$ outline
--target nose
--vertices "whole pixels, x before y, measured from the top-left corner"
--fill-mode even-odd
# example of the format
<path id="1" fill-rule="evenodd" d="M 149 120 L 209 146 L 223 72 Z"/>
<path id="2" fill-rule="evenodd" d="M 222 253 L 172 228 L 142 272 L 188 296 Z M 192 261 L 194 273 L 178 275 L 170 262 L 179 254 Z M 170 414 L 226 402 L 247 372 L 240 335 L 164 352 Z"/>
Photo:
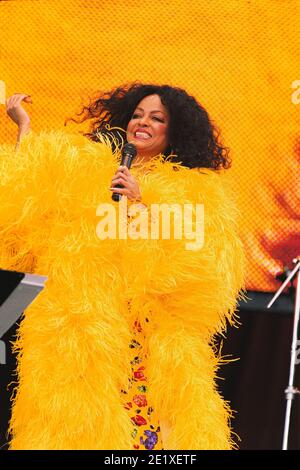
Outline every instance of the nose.
<path id="1" fill-rule="evenodd" d="M 142 126 L 148 126 L 148 116 L 144 115 L 145 116 L 141 116 L 139 120 L 139 125 Z"/>

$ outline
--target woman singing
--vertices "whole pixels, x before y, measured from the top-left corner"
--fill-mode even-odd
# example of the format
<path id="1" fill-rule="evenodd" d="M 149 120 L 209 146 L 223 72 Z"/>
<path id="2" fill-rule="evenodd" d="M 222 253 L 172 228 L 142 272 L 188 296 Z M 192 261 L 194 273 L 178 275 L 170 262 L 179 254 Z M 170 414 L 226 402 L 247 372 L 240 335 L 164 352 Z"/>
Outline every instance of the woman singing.
<path id="1" fill-rule="evenodd" d="M 90 131 L 83 136 L 60 131 L 29 133 L 30 119 L 20 103 L 29 99 L 27 95 L 16 94 L 7 101 L 7 112 L 19 127 L 17 153 L 7 145 L 0 148 L 1 187 L 0 230 L 1 237 L 0 268 L 45 274 L 49 277 L 44 291 L 25 312 L 14 347 L 18 352 L 18 386 L 14 397 L 10 427 L 12 449 L 230 449 L 234 446 L 231 435 L 229 406 L 219 394 L 215 383 L 216 373 L 222 360 L 214 348 L 213 335 L 223 332 L 228 321 L 233 324 L 237 300 L 242 294 L 244 279 L 244 256 L 236 225 L 237 210 L 230 194 L 225 189 L 221 173 L 231 166 L 227 149 L 223 147 L 206 110 L 182 89 L 164 85 L 133 83 L 100 95 L 84 108 L 74 120 L 90 122 Z M 112 201 L 112 192 L 120 194 L 128 204 L 127 237 L 119 237 L 119 230 L 112 230 L 113 236 L 99 236 L 99 217 L 107 206 L 114 222 L 119 220 L 120 203 Z M 154 208 L 174 208 L 174 233 L 153 238 L 148 230 L 147 236 L 139 236 L 138 227 L 150 221 Z M 120 146 L 127 142 L 134 144 L 137 154 L 130 169 L 120 166 Z M 188 209 L 196 221 L 186 225 Z M 202 243 L 197 246 L 194 242 L 201 230 Z M 134 205 L 138 215 L 129 212 Z M 199 205 L 202 217 L 197 219 Z"/>

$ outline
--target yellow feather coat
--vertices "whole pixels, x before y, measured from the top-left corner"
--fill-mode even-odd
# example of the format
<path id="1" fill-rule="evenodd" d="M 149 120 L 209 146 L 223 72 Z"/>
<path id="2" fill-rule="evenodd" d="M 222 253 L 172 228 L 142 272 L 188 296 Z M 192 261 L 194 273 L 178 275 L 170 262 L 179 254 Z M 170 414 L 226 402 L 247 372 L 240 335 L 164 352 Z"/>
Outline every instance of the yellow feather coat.
<path id="1" fill-rule="evenodd" d="M 131 424 L 121 403 L 120 390 L 127 383 L 130 372 L 129 345 L 133 321 L 139 318 L 146 335 L 147 371 L 150 387 L 151 400 L 161 420 L 172 424 L 168 447 L 175 449 L 227 449 L 232 448 L 229 407 L 216 390 L 215 375 L 221 361 L 215 354 L 210 340 L 214 333 L 223 331 L 227 319 L 232 322 L 237 301 L 243 289 L 243 249 L 236 230 L 236 209 L 218 173 L 207 169 L 191 169 L 166 162 L 159 156 L 151 160 L 149 170 L 142 174 L 136 169 L 131 170 L 139 182 L 144 201 L 149 205 L 153 203 L 204 203 L 205 241 L 200 250 L 187 250 L 184 239 L 99 239 L 96 230 L 99 219 L 96 208 L 102 203 L 112 203 L 110 184 L 120 160 L 120 154 L 112 152 L 107 142 L 94 143 L 81 136 L 52 131 L 25 137 L 17 153 L 9 146 L 2 145 L 0 149 L 0 268 L 48 275 L 46 288 L 26 311 L 14 346 L 18 354 L 18 368 L 19 384 L 14 397 L 10 427 L 12 432 L 11 449 L 132 449 Z"/>

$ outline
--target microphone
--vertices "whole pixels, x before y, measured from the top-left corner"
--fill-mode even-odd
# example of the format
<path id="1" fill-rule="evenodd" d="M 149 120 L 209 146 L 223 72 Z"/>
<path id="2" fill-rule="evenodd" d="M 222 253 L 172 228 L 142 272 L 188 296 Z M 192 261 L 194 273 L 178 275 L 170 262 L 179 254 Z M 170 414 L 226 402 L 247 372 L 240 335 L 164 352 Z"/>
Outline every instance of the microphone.
<path id="1" fill-rule="evenodd" d="M 121 154 L 122 157 L 121 162 L 121 166 L 125 166 L 129 169 L 130 169 L 132 161 L 137 154 L 137 151 L 135 145 L 131 143 L 127 143 L 123 146 Z M 112 199 L 117 202 L 121 201 L 122 194 L 112 192 Z M 124 188 L 123 184 L 118 184 L 114 187 L 117 188 Z"/>

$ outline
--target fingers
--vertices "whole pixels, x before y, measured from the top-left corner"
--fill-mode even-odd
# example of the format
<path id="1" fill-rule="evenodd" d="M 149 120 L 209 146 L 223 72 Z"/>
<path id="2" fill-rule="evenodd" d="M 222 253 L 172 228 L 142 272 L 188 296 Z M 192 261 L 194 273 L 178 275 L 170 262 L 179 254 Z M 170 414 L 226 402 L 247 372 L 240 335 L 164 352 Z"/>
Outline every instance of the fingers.
<path id="1" fill-rule="evenodd" d="M 124 177 L 127 179 L 129 177 L 131 177 L 131 175 L 127 167 L 121 166 L 117 169 L 115 176 Z"/>
<path id="2" fill-rule="evenodd" d="M 134 177 L 130 173 L 129 169 L 125 166 L 119 166 L 116 173 L 112 179 L 111 188 L 110 186 L 110 191 L 115 192 L 128 197 L 130 199 L 135 199 L 140 193 L 137 183 Z M 117 188 L 113 186 L 120 184 L 124 186 L 123 188 Z"/>
<path id="3" fill-rule="evenodd" d="M 14 123 L 21 129 L 30 129 L 30 118 L 27 112 L 22 105 L 23 101 L 27 103 L 32 103 L 30 95 L 22 93 L 17 93 L 12 96 L 6 101 L 6 110 L 7 114 Z"/>
<path id="4" fill-rule="evenodd" d="M 18 93 L 16 93 L 6 100 L 6 105 L 8 109 L 10 109 L 14 107 L 19 106 L 23 100 L 26 103 L 32 104 L 32 100 L 30 95 L 26 94 Z"/>
<path id="5" fill-rule="evenodd" d="M 131 175 L 129 169 L 125 166 L 119 166 L 118 171 L 120 171 L 126 175 L 129 176 Z"/>
<path id="6" fill-rule="evenodd" d="M 111 184 L 111 186 L 113 186 L 117 184 L 122 184 L 126 186 L 128 183 L 128 181 L 126 179 L 122 178 L 113 178 Z"/>
<path id="7" fill-rule="evenodd" d="M 30 95 L 28 95 L 24 98 L 24 102 L 27 103 L 32 104 L 32 100 Z"/>
<path id="8" fill-rule="evenodd" d="M 116 183 L 117 182 L 128 183 L 129 181 L 127 177 L 120 171 L 119 171 L 113 176 L 112 181 L 112 182 Z"/>
<path id="9" fill-rule="evenodd" d="M 128 192 L 127 188 L 109 188 L 110 191 L 116 192 L 122 194 L 126 194 L 126 192 Z"/>
<path id="10" fill-rule="evenodd" d="M 127 167 L 123 166 L 120 166 L 117 170 L 116 174 L 114 175 L 112 179 L 112 183 L 116 184 L 117 183 L 121 183 L 126 184 L 128 183 L 130 178 L 132 179 L 132 177 Z"/>
<path id="11" fill-rule="evenodd" d="M 130 179 L 121 171 L 117 171 L 115 175 L 113 176 L 114 180 L 116 178 L 121 178 L 125 180 L 126 180 Z"/>

